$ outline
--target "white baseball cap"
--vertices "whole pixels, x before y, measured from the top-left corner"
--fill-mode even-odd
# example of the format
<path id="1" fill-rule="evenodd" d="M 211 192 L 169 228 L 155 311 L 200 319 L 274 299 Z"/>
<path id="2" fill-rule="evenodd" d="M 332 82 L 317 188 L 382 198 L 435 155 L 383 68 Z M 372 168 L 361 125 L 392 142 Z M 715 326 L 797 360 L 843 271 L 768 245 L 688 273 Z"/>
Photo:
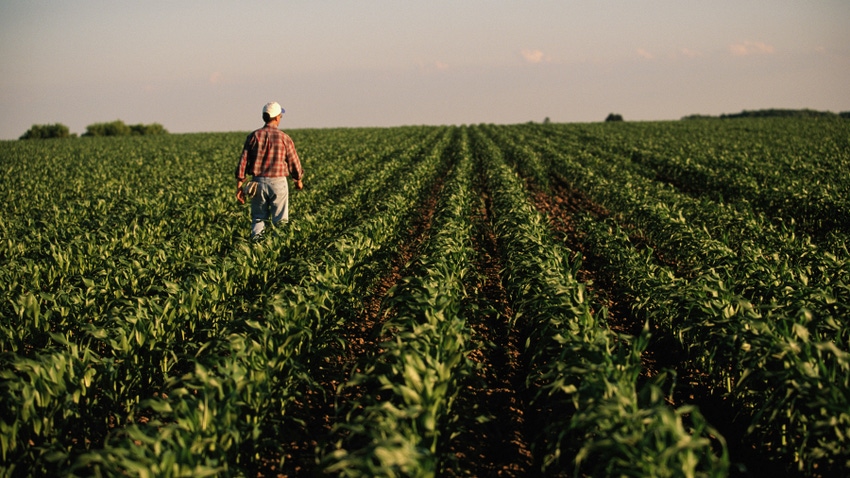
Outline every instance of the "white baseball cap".
<path id="1" fill-rule="evenodd" d="M 263 108 L 263 113 L 269 115 L 269 117 L 273 118 L 285 112 L 282 107 L 276 102 L 271 102 L 266 104 Z"/>

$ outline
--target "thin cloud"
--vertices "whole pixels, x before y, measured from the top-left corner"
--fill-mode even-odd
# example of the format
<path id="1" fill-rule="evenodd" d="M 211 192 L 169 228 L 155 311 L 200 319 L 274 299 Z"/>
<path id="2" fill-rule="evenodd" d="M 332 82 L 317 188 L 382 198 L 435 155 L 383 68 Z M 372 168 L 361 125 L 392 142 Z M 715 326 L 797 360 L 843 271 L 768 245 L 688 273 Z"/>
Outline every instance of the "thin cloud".
<path id="1" fill-rule="evenodd" d="M 654 59 L 654 55 L 648 51 L 642 48 L 636 50 L 637 55 L 645 59 L 650 60 Z"/>
<path id="2" fill-rule="evenodd" d="M 532 49 L 523 49 L 520 53 L 526 62 L 535 64 L 550 60 L 548 56 L 540 50 Z"/>
<path id="3" fill-rule="evenodd" d="M 771 54 L 775 52 L 775 48 L 771 45 L 761 42 L 756 42 L 746 41 L 741 43 L 731 44 L 729 48 L 730 53 L 735 56 L 746 56 L 764 54 Z"/>

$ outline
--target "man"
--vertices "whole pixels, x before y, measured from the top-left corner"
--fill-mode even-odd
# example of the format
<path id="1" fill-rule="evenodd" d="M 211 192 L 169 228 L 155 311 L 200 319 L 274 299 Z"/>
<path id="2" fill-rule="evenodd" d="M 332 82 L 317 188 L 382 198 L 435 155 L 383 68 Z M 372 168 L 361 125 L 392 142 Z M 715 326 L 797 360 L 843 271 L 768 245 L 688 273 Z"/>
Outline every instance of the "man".
<path id="1" fill-rule="evenodd" d="M 289 191 L 287 178 L 291 173 L 298 191 L 302 189 L 303 171 L 292 139 L 278 128 L 283 110 L 277 102 L 270 102 L 263 107 L 263 117 L 265 126 L 252 132 L 246 139 L 235 173 L 237 185 L 236 200 L 243 205 L 246 199 L 245 182 L 246 175 L 251 175 L 256 187 L 252 194 L 248 187 L 251 201 L 251 214 L 252 222 L 251 237 L 252 241 L 261 241 L 266 221 L 271 220 L 274 225 L 282 221 L 287 223 L 289 211 Z"/>

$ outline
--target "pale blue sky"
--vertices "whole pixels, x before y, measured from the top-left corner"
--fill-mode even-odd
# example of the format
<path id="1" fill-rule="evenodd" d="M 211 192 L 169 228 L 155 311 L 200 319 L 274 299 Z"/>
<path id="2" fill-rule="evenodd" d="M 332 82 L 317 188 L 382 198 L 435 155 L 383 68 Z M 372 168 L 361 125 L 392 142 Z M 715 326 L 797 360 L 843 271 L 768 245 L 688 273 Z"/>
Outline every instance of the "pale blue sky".
<path id="1" fill-rule="evenodd" d="M 16 139 L 34 124 L 62 123 L 78 134 L 89 124 L 120 119 L 129 124 L 159 122 L 172 132 L 247 131 L 259 126 L 262 104 L 275 99 L 286 108 L 282 128 L 435 124 L 517 123 L 529 121 L 581 122 L 601 121 L 612 111 L 629 120 L 666 120 L 696 113 L 717 114 L 764 108 L 809 108 L 834 111 L 850 111 L 850 0 L 725 0 L 409 1 L 157 1 L 78 1 L 0 0 L 0 139 Z"/>

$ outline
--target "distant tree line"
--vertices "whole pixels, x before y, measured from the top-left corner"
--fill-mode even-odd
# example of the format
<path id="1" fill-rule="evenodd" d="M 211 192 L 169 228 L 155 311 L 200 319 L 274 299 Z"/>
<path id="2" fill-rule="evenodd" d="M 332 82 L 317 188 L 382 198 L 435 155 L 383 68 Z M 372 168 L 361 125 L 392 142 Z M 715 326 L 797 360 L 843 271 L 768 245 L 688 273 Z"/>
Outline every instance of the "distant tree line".
<path id="1" fill-rule="evenodd" d="M 716 116 L 697 114 L 686 116 L 682 118 L 683 120 L 698 119 L 713 119 L 717 118 L 722 119 L 747 118 L 784 117 L 809 118 L 841 118 L 850 119 L 850 112 L 842 112 L 837 114 L 829 111 L 819 111 L 808 109 L 763 109 L 750 111 L 746 110 L 739 113 L 727 114 L 723 114 Z"/>
<path id="2" fill-rule="evenodd" d="M 59 123 L 54 124 L 34 125 L 18 139 L 36 139 L 63 138 L 76 137 L 76 134 L 72 135 L 70 132 L 68 127 Z"/>
<path id="3" fill-rule="evenodd" d="M 82 136 L 94 137 L 99 136 L 119 136 L 168 134 L 168 131 L 159 123 L 126 125 L 122 120 L 116 120 L 111 122 L 96 123 L 86 126 L 86 132 Z M 55 124 L 41 125 L 34 125 L 19 139 L 39 139 L 76 137 L 76 134 L 71 134 L 68 127 L 60 123 Z"/>
<path id="4" fill-rule="evenodd" d="M 127 125 L 120 120 L 103 123 L 97 123 L 87 126 L 86 132 L 81 136 L 118 136 L 141 135 L 147 135 L 166 134 L 167 132 L 161 124 L 155 123 L 147 125 L 141 124 L 131 125 Z"/>

